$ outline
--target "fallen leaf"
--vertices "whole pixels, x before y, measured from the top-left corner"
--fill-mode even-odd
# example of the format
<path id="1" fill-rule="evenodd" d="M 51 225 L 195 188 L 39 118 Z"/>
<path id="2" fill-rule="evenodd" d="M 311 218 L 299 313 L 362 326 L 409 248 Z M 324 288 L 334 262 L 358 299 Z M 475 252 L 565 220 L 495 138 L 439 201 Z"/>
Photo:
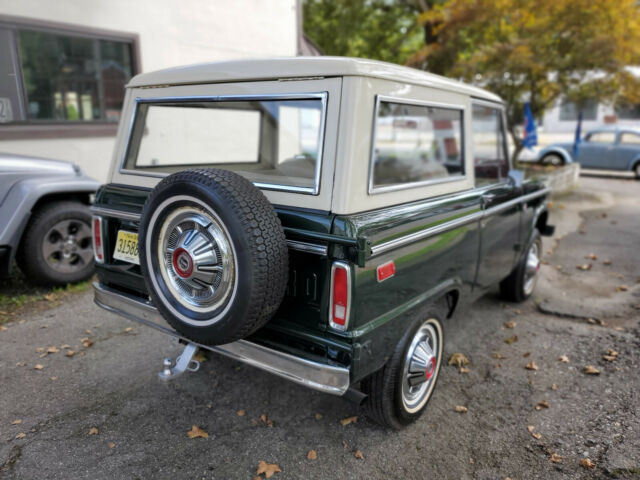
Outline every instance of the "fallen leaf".
<path id="1" fill-rule="evenodd" d="M 467 413 L 468 410 L 467 407 L 459 405 L 456 405 L 454 409 L 456 413 Z"/>
<path id="2" fill-rule="evenodd" d="M 92 331 L 88 329 L 86 329 L 85 332 L 87 335 L 92 335 Z"/>
<path id="3" fill-rule="evenodd" d="M 321 420 L 323 417 L 323 415 L 319 413 L 316 413 L 315 415 L 315 419 L 317 420 Z"/>
<path id="4" fill-rule="evenodd" d="M 505 328 L 512 329 L 516 326 L 516 322 L 514 321 L 509 321 L 504 323 Z"/>
<path id="5" fill-rule="evenodd" d="M 469 361 L 465 355 L 461 353 L 457 352 L 452 354 L 448 362 L 448 365 L 454 365 L 458 367 L 462 367 L 470 363 L 469 362 Z"/>
<path id="6" fill-rule="evenodd" d="M 93 341 L 88 338 L 82 338 L 81 341 L 84 347 L 88 348 L 92 346 L 93 345 Z"/>
<path id="7" fill-rule="evenodd" d="M 36 364 L 34 367 L 34 369 L 38 370 L 42 370 L 44 367 L 44 366 L 40 364 Z"/>
<path id="8" fill-rule="evenodd" d="M 534 360 L 531 360 L 526 366 L 525 368 L 529 370 L 537 370 L 540 368 L 535 364 Z"/>
<path id="9" fill-rule="evenodd" d="M 595 260 L 599 259 L 598 258 L 596 254 L 592 253 L 588 254 L 590 255 L 585 256 L 586 259 Z"/>
<path id="10" fill-rule="evenodd" d="M 557 270 L 561 270 L 563 269 L 562 265 L 557 265 L 556 268 Z"/>
<path id="11" fill-rule="evenodd" d="M 307 459 L 312 460 L 316 460 L 317 458 L 317 454 L 316 450 L 311 449 L 307 454 Z"/>
<path id="12" fill-rule="evenodd" d="M 355 455 L 354 453 L 355 458 L 361 459 L 364 460 L 364 457 L 361 451 L 360 450 L 356 450 Z"/>
<path id="13" fill-rule="evenodd" d="M 26 434 L 21 432 L 22 433 L 18 433 L 15 437 L 17 439 L 21 439 L 26 437 Z"/>
<path id="14" fill-rule="evenodd" d="M 0 325 L 0 331 L 7 331 L 8 329 L 7 327 Z"/>
<path id="15" fill-rule="evenodd" d="M 493 356 L 494 359 L 506 359 L 506 357 L 501 354 L 497 352 L 494 352 L 492 356 Z"/>
<path id="16" fill-rule="evenodd" d="M 269 464 L 264 461 L 260 461 L 258 466 L 257 473 L 259 475 L 264 473 L 266 478 L 269 478 L 274 475 L 274 473 L 282 471 L 277 464 Z"/>
<path id="17" fill-rule="evenodd" d="M 538 440 L 542 438 L 542 434 L 534 432 L 535 428 L 535 427 L 530 425 L 530 426 L 527 427 L 528 430 L 534 438 L 538 439 Z"/>
<path id="18" fill-rule="evenodd" d="M 55 299 L 55 295 L 52 293 L 48 293 L 50 294 L 45 294 L 43 297 L 48 301 L 54 301 Z"/>
<path id="19" fill-rule="evenodd" d="M 589 263 L 587 264 L 577 265 L 576 268 L 580 270 L 585 271 L 591 270 L 592 266 L 593 265 Z"/>
<path id="20" fill-rule="evenodd" d="M 54 376 L 50 377 L 50 380 L 55 381 L 57 380 L 57 376 Z"/>
<path id="21" fill-rule="evenodd" d="M 73 357 L 75 354 L 76 353 L 72 350 L 68 350 L 65 352 L 65 356 L 68 357 Z"/>
<path id="22" fill-rule="evenodd" d="M 564 458 L 559 455 L 554 453 L 552 453 L 550 457 L 550 462 L 555 463 L 561 463 L 563 459 Z"/>
<path id="23" fill-rule="evenodd" d="M 97 435 L 99 432 L 97 427 L 91 427 L 88 431 L 88 435 Z"/>
<path id="24" fill-rule="evenodd" d="M 569 363 L 569 359 L 566 355 L 562 355 L 558 358 L 558 362 L 559 361 L 563 363 Z"/>
<path id="25" fill-rule="evenodd" d="M 610 265 L 612 264 L 611 260 L 607 259 L 603 261 L 603 264 L 606 265 Z"/>
<path id="26" fill-rule="evenodd" d="M 128 327 L 126 328 L 125 328 L 124 332 L 127 333 L 129 333 L 133 331 L 133 327 Z"/>
<path id="27" fill-rule="evenodd" d="M 459 373 L 469 373 L 470 371 L 470 369 L 465 367 L 460 367 L 459 369 Z"/>
<path id="28" fill-rule="evenodd" d="M 112 449 L 115 447 L 115 443 L 113 442 L 109 442 L 108 445 L 109 448 Z"/>
<path id="29" fill-rule="evenodd" d="M 348 425 L 352 423 L 356 423 L 358 418 L 357 416 L 352 416 L 350 417 L 345 418 L 341 420 L 340 421 L 341 425 L 344 426 Z"/>
<path id="30" fill-rule="evenodd" d="M 192 439 L 200 437 L 201 438 L 208 438 L 208 434 L 203 430 L 197 426 L 193 425 L 190 431 L 187 432 L 187 436 Z"/>
<path id="31" fill-rule="evenodd" d="M 17 419 L 17 420 L 12 421 L 12 425 L 17 425 L 22 423 L 22 420 L 21 419 Z"/>
<path id="32" fill-rule="evenodd" d="M 269 427 L 271 427 L 273 426 L 273 422 L 264 414 L 262 414 L 260 418 L 263 423 Z"/>
<path id="33" fill-rule="evenodd" d="M 66 344 L 63 345 L 59 348 L 64 349 L 70 349 L 71 347 L 70 345 Z"/>
<path id="34" fill-rule="evenodd" d="M 514 313 L 517 315 L 518 315 L 522 312 L 518 309 L 514 309 Z"/>
<path id="35" fill-rule="evenodd" d="M 607 355 L 617 357 L 619 354 L 620 353 L 612 349 L 608 349 L 607 351 Z"/>
<path id="36" fill-rule="evenodd" d="M 36 353 L 39 353 L 44 352 L 45 348 L 43 347 L 37 347 L 35 350 Z"/>
<path id="37" fill-rule="evenodd" d="M 530 356 L 531 352 L 525 352 L 523 355 L 524 358 L 526 358 Z"/>
<path id="38" fill-rule="evenodd" d="M 46 351 L 45 353 L 43 353 L 39 355 L 39 358 L 43 358 L 47 356 L 47 355 Z"/>
<path id="39" fill-rule="evenodd" d="M 602 358 L 607 361 L 612 362 L 616 360 L 617 358 L 617 356 L 607 355 L 603 355 Z"/>
<path id="40" fill-rule="evenodd" d="M 554 390 L 558 390 L 558 388 L 559 388 L 557 384 L 553 383 L 555 384 L 552 384 L 551 389 Z"/>
<path id="41" fill-rule="evenodd" d="M 192 358 L 197 361 L 201 363 L 203 363 L 207 361 L 207 358 L 205 354 L 201 352 L 199 352 Z"/>
<path id="42" fill-rule="evenodd" d="M 592 375 L 599 375 L 600 373 L 600 371 L 594 367 L 590 365 L 586 365 L 584 368 L 584 373 Z"/>
<path id="43" fill-rule="evenodd" d="M 518 341 L 518 336 L 516 335 L 513 336 L 505 339 L 504 342 L 508 344 L 512 344 Z"/>
<path id="44" fill-rule="evenodd" d="M 546 408 L 546 409 L 550 408 L 550 405 L 548 401 L 544 400 L 540 401 L 539 401 L 536 406 L 536 410 L 541 410 L 542 408 Z"/>
<path id="45" fill-rule="evenodd" d="M 624 285 L 619 285 L 617 288 L 618 291 L 621 292 L 628 291 L 628 286 Z"/>
<path id="46" fill-rule="evenodd" d="M 245 416 L 246 412 L 245 410 L 239 410 L 236 412 L 238 416 L 241 416 L 239 417 Z"/>
<path id="47" fill-rule="evenodd" d="M 591 460 L 590 459 L 585 457 L 586 458 L 582 458 L 579 463 L 580 465 L 581 466 L 587 469 L 591 469 L 595 468 L 596 464 Z"/>
<path id="48" fill-rule="evenodd" d="M 343 448 L 346 450 L 348 447 L 348 443 L 347 445 L 346 441 L 342 440 Z"/>

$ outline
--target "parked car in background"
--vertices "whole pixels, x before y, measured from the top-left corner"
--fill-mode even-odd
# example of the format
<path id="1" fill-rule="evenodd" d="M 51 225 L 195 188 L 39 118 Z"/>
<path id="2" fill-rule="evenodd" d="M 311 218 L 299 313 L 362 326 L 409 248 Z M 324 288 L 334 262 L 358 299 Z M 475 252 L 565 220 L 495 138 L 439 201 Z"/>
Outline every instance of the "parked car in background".
<path id="1" fill-rule="evenodd" d="M 0 278 L 8 276 L 14 259 L 29 281 L 36 284 L 59 286 L 88 279 L 94 271 L 91 230 L 91 216 L 89 212 L 90 197 L 99 188 L 99 183 L 86 175 L 75 165 L 67 162 L 8 154 L 0 154 Z"/>
<path id="2" fill-rule="evenodd" d="M 640 178 L 640 130 L 626 128 L 604 127 L 587 132 L 578 147 L 576 156 L 573 152 L 574 142 L 554 144 L 540 151 L 538 157 L 541 163 L 549 165 L 561 165 L 567 163 L 575 162 L 588 169 L 600 169 L 626 171 L 635 172 L 636 178 Z"/>
<path id="3" fill-rule="evenodd" d="M 321 391 L 363 397 L 369 415 L 383 425 L 399 428 L 419 418 L 431 396 L 443 361 L 444 329 L 459 303 L 472 301 L 499 283 L 505 298 L 523 302 L 534 290 L 542 252 L 541 235 L 552 233 L 547 210 L 548 188 L 540 181 L 509 170 L 503 102 L 490 92 L 421 71 L 368 60 L 324 57 L 287 59 L 227 62 L 178 68 L 139 75 L 129 83 L 109 183 L 100 188 L 92 207 L 98 278 L 95 300 L 99 306 L 177 337 L 188 344 L 174 368 L 184 371 L 198 347 L 210 349 Z M 160 377 L 173 376 L 169 358 Z"/>

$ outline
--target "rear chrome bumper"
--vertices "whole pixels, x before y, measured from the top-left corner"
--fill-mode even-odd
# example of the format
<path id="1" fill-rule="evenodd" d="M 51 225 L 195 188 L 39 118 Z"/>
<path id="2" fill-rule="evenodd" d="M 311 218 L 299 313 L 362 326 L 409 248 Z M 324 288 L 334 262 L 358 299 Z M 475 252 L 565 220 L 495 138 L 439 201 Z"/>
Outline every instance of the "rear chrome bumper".
<path id="1" fill-rule="evenodd" d="M 168 326 L 163 318 L 154 306 L 150 302 L 116 290 L 97 282 L 93 284 L 95 292 L 94 302 L 106 310 L 151 327 L 171 336 L 176 337 L 188 343 L 194 343 L 200 348 L 212 351 L 264 370 L 310 388 L 338 396 L 345 394 L 350 384 L 349 369 L 333 366 L 311 361 L 278 351 L 244 340 L 240 340 L 229 344 L 217 346 L 210 346 L 198 344 L 184 337 Z"/>

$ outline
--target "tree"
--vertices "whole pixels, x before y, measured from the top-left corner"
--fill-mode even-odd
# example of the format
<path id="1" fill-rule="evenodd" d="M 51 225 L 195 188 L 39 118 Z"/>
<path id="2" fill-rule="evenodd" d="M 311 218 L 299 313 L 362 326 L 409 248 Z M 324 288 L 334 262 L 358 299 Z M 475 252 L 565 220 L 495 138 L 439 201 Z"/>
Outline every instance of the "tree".
<path id="1" fill-rule="evenodd" d="M 522 149 L 521 137 L 514 126 L 522 122 L 525 101 L 529 101 L 534 116 L 539 116 L 561 96 L 576 103 L 580 109 L 588 99 L 609 102 L 638 100 L 640 82 L 628 71 L 628 66 L 640 64 L 640 8 L 635 0 L 450 0 L 420 13 L 420 22 L 434 27 L 434 40 L 424 45 L 407 63 L 414 66 L 479 84 L 501 96 L 506 102 L 511 135 L 515 144 L 514 159 Z"/>

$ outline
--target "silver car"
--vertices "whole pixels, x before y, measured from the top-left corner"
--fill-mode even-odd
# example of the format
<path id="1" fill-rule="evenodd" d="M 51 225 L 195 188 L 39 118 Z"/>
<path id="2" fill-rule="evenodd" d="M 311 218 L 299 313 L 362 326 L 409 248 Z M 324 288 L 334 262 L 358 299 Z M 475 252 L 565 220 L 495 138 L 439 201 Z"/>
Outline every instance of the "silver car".
<path id="1" fill-rule="evenodd" d="M 578 147 L 576 156 L 573 151 L 573 142 L 554 144 L 542 150 L 538 157 L 543 164 L 558 165 L 566 163 L 577 162 L 584 168 L 626 171 L 635 172 L 636 178 L 640 178 L 640 130 L 628 128 L 599 128 L 587 132 Z"/>
<path id="2" fill-rule="evenodd" d="M 77 165 L 65 162 L 0 153 L 0 278 L 8 276 L 14 258 L 29 281 L 36 284 L 49 285 L 63 285 L 85 280 L 93 274 L 94 268 L 91 229 L 91 216 L 88 210 L 91 196 L 99 186 L 98 182 L 86 176 Z"/>

